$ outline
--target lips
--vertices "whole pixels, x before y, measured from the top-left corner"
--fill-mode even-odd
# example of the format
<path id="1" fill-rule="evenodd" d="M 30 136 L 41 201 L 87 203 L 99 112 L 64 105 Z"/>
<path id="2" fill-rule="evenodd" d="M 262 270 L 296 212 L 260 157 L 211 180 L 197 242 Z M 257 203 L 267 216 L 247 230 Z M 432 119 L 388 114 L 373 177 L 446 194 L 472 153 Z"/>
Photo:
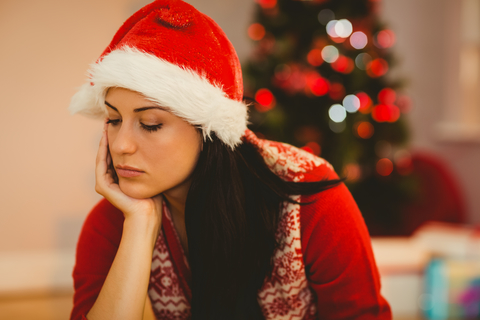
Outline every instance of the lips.
<path id="1" fill-rule="evenodd" d="M 117 175 L 122 177 L 127 178 L 137 177 L 141 175 L 146 172 L 141 170 L 134 167 L 122 165 L 117 165 L 116 167 L 116 171 Z"/>

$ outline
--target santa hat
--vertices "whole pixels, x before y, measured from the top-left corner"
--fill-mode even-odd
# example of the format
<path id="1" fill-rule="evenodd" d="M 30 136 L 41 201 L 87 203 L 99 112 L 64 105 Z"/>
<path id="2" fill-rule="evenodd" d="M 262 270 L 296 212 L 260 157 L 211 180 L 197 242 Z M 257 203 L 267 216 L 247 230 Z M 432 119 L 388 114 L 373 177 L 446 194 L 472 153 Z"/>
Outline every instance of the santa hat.
<path id="1" fill-rule="evenodd" d="M 88 80 L 73 97 L 69 108 L 71 112 L 105 118 L 106 112 L 104 101 L 107 90 L 111 87 L 120 87 L 129 89 L 140 93 L 153 102 L 169 109 L 172 113 L 201 128 L 206 139 L 213 131 L 221 141 L 233 149 L 240 141 L 247 127 L 247 106 L 242 102 L 243 94 L 243 84 L 240 64 L 234 48 L 218 25 L 210 18 L 183 1 L 177 0 L 157 0 L 141 9 L 128 19 L 117 32 L 112 41 L 97 61 L 91 65 Z"/>

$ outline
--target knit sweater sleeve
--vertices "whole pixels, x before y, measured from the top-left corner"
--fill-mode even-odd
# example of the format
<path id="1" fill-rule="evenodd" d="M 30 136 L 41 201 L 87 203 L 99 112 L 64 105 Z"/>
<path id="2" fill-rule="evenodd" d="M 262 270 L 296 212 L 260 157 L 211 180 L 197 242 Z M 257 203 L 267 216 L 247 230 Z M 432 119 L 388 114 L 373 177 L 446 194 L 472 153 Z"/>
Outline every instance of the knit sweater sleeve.
<path id="1" fill-rule="evenodd" d="M 370 238 L 362 216 L 354 200 L 344 183 L 313 196 L 302 196 L 302 202 L 314 202 L 301 207 L 301 233 L 302 248 L 306 272 L 310 287 L 316 294 L 318 314 L 320 319 L 390 320 L 392 316 L 388 302 L 380 295 L 380 279 L 372 251 Z M 337 176 L 333 173 L 321 175 Z"/>
<path id="2" fill-rule="evenodd" d="M 75 291 L 74 296 L 74 304 L 70 319 L 73 320 L 87 320 L 86 316 L 96 300 L 115 257 L 121 238 L 124 218 L 122 212 L 117 209 L 106 200 L 103 199 L 92 209 L 84 223 L 78 242 L 77 246 L 75 266 L 73 272 L 74 287 Z"/>

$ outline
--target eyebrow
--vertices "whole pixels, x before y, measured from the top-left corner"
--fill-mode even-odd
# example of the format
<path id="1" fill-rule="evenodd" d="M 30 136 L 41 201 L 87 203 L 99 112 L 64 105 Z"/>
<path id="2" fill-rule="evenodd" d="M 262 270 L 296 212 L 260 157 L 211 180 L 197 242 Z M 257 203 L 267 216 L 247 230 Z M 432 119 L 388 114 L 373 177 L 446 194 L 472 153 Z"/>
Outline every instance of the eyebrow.
<path id="1" fill-rule="evenodd" d="M 169 112 L 167 109 L 159 106 L 146 106 L 148 107 L 143 107 L 134 109 L 135 114 L 136 113 L 141 112 L 147 110 L 154 109 L 158 109 L 160 110 Z M 109 102 L 105 101 L 105 104 L 109 107 L 118 112 L 119 112 L 117 108 L 110 104 Z"/>

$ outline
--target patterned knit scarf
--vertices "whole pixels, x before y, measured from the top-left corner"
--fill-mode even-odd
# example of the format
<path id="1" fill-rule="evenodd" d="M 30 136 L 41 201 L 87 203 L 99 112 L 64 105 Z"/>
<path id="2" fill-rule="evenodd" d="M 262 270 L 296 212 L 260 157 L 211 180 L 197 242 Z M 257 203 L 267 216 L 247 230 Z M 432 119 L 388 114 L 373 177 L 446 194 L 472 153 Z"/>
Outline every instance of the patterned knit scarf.
<path id="1" fill-rule="evenodd" d="M 284 202 L 281 212 L 281 218 L 276 235 L 277 240 L 281 245 L 275 250 L 272 274 L 267 277 L 258 293 L 257 298 L 265 319 L 285 320 L 304 319 L 316 319 L 316 310 L 315 299 L 308 285 L 302 253 L 300 233 L 300 205 Z M 166 206 L 164 205 L 164 212 L 162 232 L 157 241 L 153 255 L 149 293 L 153 309 L 157 319 L 180 320 L 191 318 L 190 309 L 191 294 L 188 284 L 190 273 L 187 260 L 184 254 L 174 228 L 172 219 Z M 298 182 L 304 181 L 304 174 L 322 165 L 329 165 L 326 161 L 309 153 L 286 144 L 259 139 L 247 129 L 245 139 L 257 147 L 269 168 L 276 174 L 286 180 Z M 168 245 L 177 246 L 175 250 L 169 250 L 165 238 L 177 237 L 176 242 Z M 300 196 L 291 196 L 291 200 L 300 201 Z M 173 258 L 171 252 L 180 252 Z"/>

